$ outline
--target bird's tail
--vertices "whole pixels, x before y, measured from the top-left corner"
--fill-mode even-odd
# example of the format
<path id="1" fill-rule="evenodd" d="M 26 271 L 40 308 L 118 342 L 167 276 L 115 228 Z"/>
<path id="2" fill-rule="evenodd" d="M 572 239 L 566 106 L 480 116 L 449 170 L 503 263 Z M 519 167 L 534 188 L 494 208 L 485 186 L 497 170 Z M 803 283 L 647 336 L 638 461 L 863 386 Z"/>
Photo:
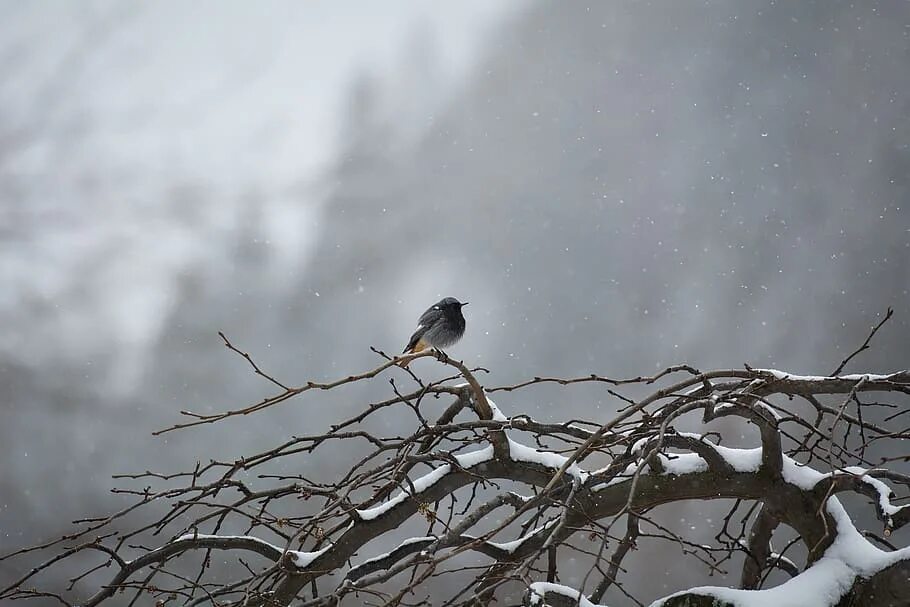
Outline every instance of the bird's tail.
<path id="1" fill-rule="evenodd" d="M 418 339 L 415 343 L 411 344 L 404 348 L 403 354 L 415 354 L 424 350 L 429 346 L 422 339 Z M 408 361 L 400 361 L 396 363 L 399 366 L 406 369 L 411 361 L 407 360 Z"/>

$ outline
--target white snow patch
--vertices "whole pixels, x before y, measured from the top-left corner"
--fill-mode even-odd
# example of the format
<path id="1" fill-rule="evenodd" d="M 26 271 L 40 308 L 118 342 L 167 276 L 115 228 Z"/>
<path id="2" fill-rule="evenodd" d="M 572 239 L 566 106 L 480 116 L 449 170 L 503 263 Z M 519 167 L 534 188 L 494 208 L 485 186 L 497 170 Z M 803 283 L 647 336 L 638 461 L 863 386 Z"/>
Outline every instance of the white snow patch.
<path id="1" fill-rule="evenodd" d="M 596 485 L 591 488 L 591 492 L 597 492 L 605 489 L 615 484 L 617 484 L 629 479 L 635 473 L 638 468 L 638 463 L 628 464 L 625 470 L 608 481 Z M 604 472 L 607 468 L 603 468 L 595 472 L 595 474 Z M 643 469 L 643 473 L 647 473 L 649 469 L 647 466 Z"/>
<path id="2" fill-rule="evenodd" d="M 693 588 L 664 598 L 652 603 L 651 607 L 660 607 L 669 599 L 680 594 L 693 592 L 715 597 L 739 607 L 764 607 L 771 605 L 778 607 L 830 607 L 836 604 L 852 585 L 857 576 L 867 577 L 900 560 L 910 558 L 910 546 L 894 552 L 885 552 L 872 545 L 857 531 L 846 511 L 834 496 L 827 501 L 827 509 L 837 522 L 837 538 L 819 561 L 798 576 L 774 588 L 755 591 L 716 587 L 703 587 Z"/>
<path id="3" fill-rule="evenodd" d="M 761 465 L 762 450 L 760 447 L 747 449 L 732 448 L 711 444 L 717 453 L 736 471 L 746 473 L 758 471 Z M 703 472 L 708 469 L 708 464 L 700 455 L 693 453 L 662 455 L 658 455 L 660 461 L 663 465 L 665 474 L 683 475 Z M 829 475 L 821 473 L 810 467 L 800 465 L 789 457 L 783 456 L 782 474 L 785 481 L 803 489 L 811 489 L 821 480 Z M 638 464 L 630 464 L 623 473 L 606 482 L 592 487 L 592 491 L 597 492 L 628 479 L 638 469 Z M 649 472 L 647 465 L 642 471 L 643 475 Z"/>
<path id="4" fill-rule="evenodd" d="M 306 567 L 316 558 L 320 556 L 332 548 L 331 544 L 320 550 L 313 552 L 286 550 L 259 538 L 253 536 L 221 535 L 192 533 L 188 533 L 178 537 L 175 541 L 187 540 L 224 539 L 233 539 L 251 541 L 270 548 L 280 553 L 287 553 L 295 566 L 302 569 Z"/>
<path id="5" fill-rule="evenodd" d="M 785 481 L 798 487 L 805 490 L 810 490 L 820 481 L 829 476 L 810 467 L 799 464 L 794 460 L 784 455 L 782 463 L 782 475 Z"/>
<path id="6" fill-rule="evenodd" d="M 853 572 L 842 562 L 832 559 L 822 559 L 807 571 L 777 587 L 758 591 L 706 586 L 694 588 L 669 596 L 652 603 L 650 607 L 660 607 L 670 598 L 679 594 L 696 593 L 711 596 L 739 607 L 767 607 L 771 605 L 778 607 L 828 607 L 836 603 L 853 583 Z"/>
<path id="7" fill-rule="evenodd" d="M 540 532 L 551 527 L 557 523 L 558 517 L 550 520 L 542 526 L 537 527 L 526 534 L 514 540 L 506 542 L 500 542 L 488 541 L 487 543 L 490 545 L 512 554 L 517 549 L 526 541 Z"/>
<path id="8" fill-rule="evenodd" d="M 772 551 L 769 555 L 769 558 L 774 561 L 776 561 L 787 564 L 792 568 L 798 571 L 800 569 L 795 562 L 791 559 L 780 553 Z"/>
<path id="9" fill-rule="evenodd" d="M 837 376 L 841 379 L 856 381 L 863 379 L 866 381 L 887 381 L 893 378 L 897 373 L 890 374 L 850 374 Z"/>
<path id="10" fill-rule="evenodd" d="M 289 550 L 288 552 L 295 566 L 301 569 L 305 568 L 310 565 L 313 560 L 325 553 L 333 547 L 333 545 L 329 545 L 322 549 L 314 552 L 297 551 Z"/>
<path id="11" fill-rule="evenodd" d="M 755 403 L 756 408 L 762 409 L 768 412 L 776 421 L 780 421 L 782 419 L 782 415 L 773 407 L 767 404 L 762 402 Z"/>
<path id="12" fill-rule="evenodd" d="M 436 536 L 422 536 L 418 537 L 412 537 L 404 540 L 395 548 L 389 552 L 379 554 L 364 561 L 357 567 L 365 565 L 387 558 L 393 552 L 411 544 L 426 541 L 434 541 L 438 539 Z"/>
<path id="13" fill-rule="evenodd" d="M 373 520 L 404 501 L 412 495 L 410 485 L 407 488 L 386 502 L 367 509 L 357 509 L 356 512 L 361 520 Z M 414 495 L 421 493 L 436 483 L 451 471 L 451 464 L 445 464 L 412 481 Z M 493 458 L 493 447 L 489 446 L 481 449 L 454 457 L 462 468 L 469 468 Z"/>
<path id="14" fill-rule="evenodd" d="M 493 447 L 490 445 L 487 447 L 464 454 L 456 455 L 455 458 L 461 467 L 466 469 L 485 462 L 492 460 L 494 456 Z"/>
<path id="15" fill-rule="evenodd" d="M 693 453 L 686 453 L 684 454 L 672 454 L 669 456 L 662 454 L 658 454 L 658 459 L 664 467 L 664 474 L 682 475 L 708 471 L 708 465 L 702 457 Z"/>
<path id="16" fill-rule="evenodd" d="M 870 381 L 886 381 L 892 379 L 897 373 L 883 375 L 879 374 L 854 374 L 840 375 L 835 377 L 827 376 L 800 375 L 789 373 L 775 369 L 755 369 L 755 371 L 769 374 L 778 379 L 784 380 L 807 381 L 823 381 L 833 379 L 839 379 L 851 381 L 857 381 L 861 380 Z"/>
<path id="17" fill-rule="evenodd" d="M 361 520 L 373 520 L 405 501 L 411 494 L 409 488 L 399 493 L 388 501 L 374 507 L 362 510 L 358 509 L 356 511 Z M 412 482 L 415 496 L 433 485 L 451 471 L 451 464 L 444 464 L 425 475 L 416 479 Z"/>
<path id="18" fill-rule="evenodd" d="M 761 464 L 761 448 L 745 449 L 730 448 L 708 443 L 736 472 L 754 472 L 758 470 Z M 682 454 L 672 454 L 668 456 L 664 454 L 658 454 L 659 460 L 663 464 L 665 474 L 683 475 L 704 472 L 708 470 L 708 464 L 701 456 L 695 453 L 686 453 Z"/>
<path id="19" fill-rule="evenodd" d="M 278 551 L 279 553 L 283 553 L 284 549 L 254 536 L 224 535 L 193 533 L 188 533 L 178 537 L 174 541 L 190 540 L 201 539 L 199 540 L 212 539 L 227 539 L 246 540 L 251 541 Z"/>
<path id="20" fill-rule="evenodd" d="M 536 496 L 529 496 L 520 494 L 513 491 L 510 491 L 509 493 L 524 502 L 528 502 L 536 498 L 534 497 Z"/>
<path id="21" fill-rule="evenodd" d="M 740 472 L 755 472 L 760 468 L 762 448 L 740 449 L 742 448 L 731 448 L 718 445 L 714 445 L 714 449 L 720 454 L 723 459 L 732 466 L 735 471 Z"/>
<path id="22" fill-rule="evenodd" d="M 593 603 L 578 591 L 570 587 L 559 584 L 547 582 L 533 582 L 529 587 L 531 594 L 529 604 L 534 606 L 543 604 L 545 593 L 553 593 L 562 595 L 576 601 L 579 607 L 601 607 Z"/>
<path id="23" fill-rule="evenodd" d="M 518 461 L 530 463 L 535 463 L 554 470 L 559 470 L 568 458 L 562 455 L 556 453 L 541 451 L 514 441 L 509 437 L 510 457 L 513 461 Z M 581 469 L 578 465 L 573 463 L 567 470 L 566 473 L 582 482 L 588 478 L 589 473 Z"/>
<path id="24" fill-rule="evenodd" d="M 487 541 L 488 544 L 511 554 L 523 544 L 527 540 L 529 536 L 523 536 L 518 539 L 506 542 Z"/>
<path id="25" fill-rule="evenodd" d="M 874 488 L 879 496 L 878 503 L 883 513 L 891 517 L 898 512 L 904 507 L 891 504 L 890 499 L 892 492 L 891 488 L 884 482 L 868 475 L 868 470 L 860 467 L 851 466 L 844 469 L 845 472 L 858 476 L 862 482 Z"/>
<path id="26" fill-rule="evenodd" d="M 636 441 L 632 446 L 630 451 L 632 454 L 636 454 L 640 452 L 643 448 L 645 444 L 654 438 L 654 436 L 646 436 Z"/>
<path id="27" fill-rule="evenodd" d="M 736 472 L 754 472 L 758 470 L 761 464 L 761 448 L 743 449 L 731 448 L 704 442 L 714 449 Z M 666 474 L 682 475 L 708 471 L 708 464 L 701 456 L 695 453 L 669 454 L 658 454 L 659 460 L 663 464 Z M 687 433 L 683 435 L 702 440 L 700 435 Z"/>

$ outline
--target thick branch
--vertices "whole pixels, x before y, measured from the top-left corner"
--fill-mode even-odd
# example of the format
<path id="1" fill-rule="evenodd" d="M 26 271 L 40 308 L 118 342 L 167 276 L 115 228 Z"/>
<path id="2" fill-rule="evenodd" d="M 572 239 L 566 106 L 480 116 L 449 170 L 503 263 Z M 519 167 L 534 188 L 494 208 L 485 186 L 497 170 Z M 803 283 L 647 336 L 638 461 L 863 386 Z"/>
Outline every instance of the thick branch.
<path id="1" fill-rule="evenodd" d="M 762 573 L 768 565 L 772 554 L 771 543 L 771 538 L 780 521 L 776 516 L 772 514 L 768 506 L 763 505 L 760 509 L 750 531 L 747 545 L 748 551 L 744 560 L 741 578 L 740 587 L 744 589 L 757 589 L 762 578 Z"/>

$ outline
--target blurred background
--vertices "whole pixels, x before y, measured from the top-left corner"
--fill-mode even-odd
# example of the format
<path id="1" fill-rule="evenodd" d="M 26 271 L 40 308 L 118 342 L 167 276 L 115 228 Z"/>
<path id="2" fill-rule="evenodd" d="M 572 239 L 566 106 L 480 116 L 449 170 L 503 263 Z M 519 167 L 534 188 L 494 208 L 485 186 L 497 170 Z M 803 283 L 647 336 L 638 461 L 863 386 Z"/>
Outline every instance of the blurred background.
<path id="1" fill-rule="evenodd" d="M 487 385 L 503 385 L 538 375 L 640 375 L 681 361 L 701 368 L 749 365 L 825 375 L 860 344 L 890 305 L 897 315 L 848 371 L 889 371 L 910 366 L 910 2 L 775 1 L 571 3 L 464 0 L 444 6 L 419 0 L 275 2 L 0 2 L 0 17 L 0 553 L 62 534 L 76 517 L 110 511 L 125 502 L 109 493 L 112 473 L 190 469 L 197 459 L 240 456 L 326 425 L 388 394 L 387 383 L 292 402 L 270 413 L 157 438 L 150 433 L 178 421 L 178 410 L 221 411 L 263 398 L 272 389 L 220 344 L 219 329 L 279 379 L 295 385 L 371 369 L 380 361 L 369 346 L 399 352 L 423 309 L 444 295 L 469 301 L 467 335 L 449 354 L 489 369 Z M 507 416 L 523 412 L 540 419 L 605 418 L 616 406 L 601 389 L 582 387 L 571 391 L 543 390 L 496 400 Z M 650 600 L 694 579 L 677 567 L 661 578 L 631 575 L 630 588 Z M 338 462 L 312 461 L 302 464 L 331 478 Z M 0 563 L 0 583 L 20 571 L 10 563 Z M 434 364 L 421 360 L 415 370 L 432 375 Z"/>

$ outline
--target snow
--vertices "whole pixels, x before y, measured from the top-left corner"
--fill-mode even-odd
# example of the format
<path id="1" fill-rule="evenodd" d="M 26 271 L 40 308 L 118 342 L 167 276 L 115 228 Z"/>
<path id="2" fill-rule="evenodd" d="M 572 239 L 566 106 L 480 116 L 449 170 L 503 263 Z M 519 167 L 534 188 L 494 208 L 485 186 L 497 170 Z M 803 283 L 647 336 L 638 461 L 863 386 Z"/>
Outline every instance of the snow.
<path id="1" fill-rule="evenodd" d="M 867 577 L 899 560 L 910 558 L 910 547 L 892 552 L 885 552 L 872 545 L 859 533 L 836 497 L 830 497 L 826 508 L 836 522 L 838 534 L 835 541 L 814 565 L 799 575 L 776 587 L 763 590 L 746 590 L 708 586 L 689 589 L 654 602 L 650 607 L 660 607 L 668 599 L 683 593 L 693 593 L 711 596 L 739 607 L 763 607 L 772 604 L 776 607 L 833 607 L 849 589 L 857 576 Z M 736 472 L 749 473 L 759 470 L 762 462 L 762 448 L 731 448 L 708 443 Z M 810 490 L 833 473 L 823 473 L 783 455 L 782 476 L 784 481 L 805 490 Z M 559 470 L 569 458 L 559 454 L 538 450 L 508 438 L 510 458 L 516 461 L 538 464 L 553 470 Z M 666 454 L 658 453 L 664 474 L 683 475 L 704 472 L 709 468 L 707 462 L 697 453 Z M 580 607 L 597 607 L 576 590 L 560 584 L 537 582 L 530 584 L 530 605 L 542 605 L 545 593 L 557 593 L 577 601 Z M 891 516 L 901 509 L 890 502 L 891 491 L 887 484 L 869 476 L 867 470 L 855 467 L 843 471 L 861 476 L 862 481 L 873 487 L 879 496 L 879 506 L 886 515 Z M 382 505 L 357 511 L 362 520 L 372 520 L 411 496 L 410 487 Z M 494 458 L 492 445 L 455 457 L 463 468 L 469 468 Z M 451 471 L 451 465 L 446 464 L 413 481 L 413 491 L 419 493 L 426 490 Z M 551 521 L 510 542 L 489 542 L 490 546 L 512 553 L 531 537 L 556 522 Z M 640 464 L 630 464 L 622 475 L 591 488 L 596 492 L 626 479 L 635 472 Z M 315 553 L 295 553 L 295 564 L 303 568 L 327 549 Z M 583 483 L 592 475 L 573 463 L 566 473 Z M 774 376 L 808 379 L 825 379 L 791 375 L 769 370 Z M 426 536 L 405 540 L 399 547 L 433 538 Z M 494 419 L 507 420 L 491 400 Z M 633 445 L 633 452 L 640 452 L 648 439 L 641 439 Z M 707 442 L 701 434 L 680 433 L 684 436 Z M 371 558 L 367 562 L 387 557 L 387 553 Z M 874 381 L 889 376 L 866 376 Z M 858 379 L 865 376 L 842 376 L 843 379 Z"/>
<path id="2" fill-rule="evenodd" d="M 583 595 L 576 590 L 564 585 L 547 582 L 533 582 L 529 587 L 531 594 L 529 604 L 533 606 L 542 605 L 546 593 L 553 593 L 565 596 L 577 602 L 579 607 L 600 607 L 590 601 Z"/>
<path id="3" fill-rule="evenodd" d="M 883 552 L 871 544 L 859 533 L 836 497 L 830 497 L 826 507 L 836 522 L 838 534 L 835 541 L 814 565 L 796 577 L 774 588 L 755 591 L 708 586 L 689 589 L 677 594 L 694 593 L 711 596 L 739 607 L 763 607 L 772 603 L 776 607 L 833 607 L 849 589 L 858 575 L 867 577 L 899 560 L 910 558 L 910 547 L 894 552 Z M 736 472 L 749 473 L 759 470 L 762 462 L 762 448 L 731 448 L 708 443 Z M 783 455 L 782 476 L 784 481 L 805 490 L 810 490 L 833 473 L 823 473 Z M 508 438 L 510 458 L 515 461 L 535 463 L 556 471 L 569 459 L 560 454 L 538 450 Z M 709 468 L 707 462 L 697 453 L 667 454 L 659 453 L 664 474 L 683 475 L 704 472 Z M 597 607 L 576 590 L 559 584 L 536 582 L 530 585 L 531 605 L 541 605 L 546 592 L 558 593 L 578 602 L 581 607 Z M 867 470 L 860 468 L 846 468 L 845 472 L 858 475 L 878 492 L 880 509 L 889 517 L 901 509 L 890 502 L 891 491 L 887 484 L 869 476 Z M 373 520 L 412 495 L 409 487 L 384 504 L 357 512 L 363 520 Z M 414 494 L 425 491 L 451 471 L 451 464 L 445 464 L 412 482 Z M 482 449 L 456 456 L 459 465 L 467 469 L 494 458 L 492 445 Z M 550 522 L 517 539 L 507 542 L 489 542 L 493 547 L 512 553 L 531 537 L 555 522 Z M 634 473 L 640 464 L 630 464 L 622 475 L 591 488 L 596 492 L 624 480 Z M 303 568 L 327 549 L 315 553 L 295 553 L 295 564 Z M 592 476 L 573 463 L 566 473 L 583 483 Z M 647 439 L 642 439 L 633 446 L 633 452 L 640 452 Z M 680 433 L 684 436 L 701 441 L 705 440 L 701 434 Z M 491 401 L 495 419 L 506 419 Z M 432 537 L 406 539 L 399 547 Z M 670 596 L 652 603 L 651 607 L 661 607 Z M 384 553 L 365 562 L 370 562 L 388 556 Z"/>
<path id="4" fill-rule="evenodd" d="M 411 494 L 411 486 L 407 488 L 386 502 L 368 509 L 357 509 L 356 512 L 361 520 L 373 520 L 405 501 Z M 436 483 L 451 471 L 451 464 L 445 464 L 412 481 L 414 495 L 421 493 Z M 493 459 L 493 449 L 491 445 L 482 449 L 454 456 L 460 466 L 466 469 Z"/>
<path id="5" fill-rule="evenodd" d="M 785 481 L 798 487 L 805 490 L 811 490 L 820 481 L 829 476 L 810 467 L 801 465 L 794 460 L 784 455 L 782 462 L 782 476 Z"/>
<path id="6" fill-rule="evenodd" d="M 646 443 L 650 441 L 650 440 L 655 437 L 651 436 L 646 436 L 634 442 L 631 448 L 631 453 L 636 454 L 640 453 Z"/>
<path id="7" fill-rule="evenodd" d="M 718 445 L 712 445 L 719 455 L 736 471 L 745 473 L 758 471 L 761 464 L 762 449 L 760 447 L 747 449 L 741 448 L 731 448 Z M 830 475 L 800 464 L 785 455 L 782 459 L 782 475 L 785 481 L 804 490 L 811 490 L 817 483 Z M 672 455 L 672 460 L 661 454 L 660 456 L 667 473 L 679 475 L 700 472 L 707 470 L 707 464 L 699 455 L 692 453 Z M 885 483 L 869 477 L 863 479 L 872 484 L 877 482 L 883 489 L 879 489 L 880 496 L 882 490 L 886 491 L 885 496 L 890 490 Z"/>
<path id="8" fill-rule="evenodd" d="M 754 472 L 759 469 L 761 462 L 761 448 L 744 449 L 730 448 L 705 442 L 712 448 L 738 472 Z M 664 468 L 664 474 L 683 475 L 708 471 L 708 464 L 701 456 L 695 453 L 687 453 L 666 455 L 661 453 L 657 455 Z M 602 486 L 598 486 L 593 490 L 599 490 L 617 482 L 621 482 L 623 478 L 632 475 L 637 467 L 634 463 L 628 467 L 624 474 L 617 477 Z M 703 440 L 702 435 L 687 433 L 679 433 L 683 436 Z"/>
<path id="9" fill-rule="evenodd" d="M 761 447 L 744 449 L 727 447 L 711 444 L 712 448 L 737 472 L 748 473 L 758 471 L 761 465 L 762 451 Z M 665 474 L 681 475 L 698 473 L 707 471 L 709 465 L 700 455 L 693 453 L 671 454 L 670 456 L 658 454 L 659 460 L 663 465 Z M 800 465 L 794 460 L 784 455 L 782 463 L 782 477 L 789 483 L 806 490 L 812 489 L 819 481 L 829 476 L 819 472 L 810 467 Z M 608 482 L 597 485 L 592 488 L 595 493 L 625 480 L 635 473 L 639 464 L 630 464 L 625 471 Z M 646 466 L 642 472 L 647 473 L 650 469 Z M 700 435 L 688 435 L 700 439 Z M 880 483 L 886 488 L 886 484 Z"/>
<path id="10" fill-rule="evenodd" d="M 528 502 L 534 499 L 536 497 L 534 496 L 529 496 L 520 494 L 513 491 L 510 491 L 509 493 L 524 502 Z"/>
<path id="11" fill-rule="evenodd" d="M 514 441 L 509 437 L 510 457 L 513 461 L 517 461 L 538 464 L 554 470 L 559 470 L 568 458 L 562 455 L 556 453 L 540 451 L 530 447 Z M 573 463 L 567 470 L 566 473 L 583 482 L 591 475 Z"/>
<path id="12" fill-rule="evenodd" d="M 192 540 L 201 539 L 199 540 L 212 539 L 230 539 L 251 541 L 274 550 L 279 553 L 283 553 L 284 549 L 259 538 L 250 536 L 204 534 L 198 533 L 187 533 L 176 538 L 174 541 Z"/>
<path id="13" fill-rule="evenodd" d="M 774 561 L 778 561 L 787 565 L 798 571 L 799 567 L 793 560 L 780 553 L 772 551 L 769 555 L 769 558 Z"/>
<path id="14" fill-rule="evenodd" d="M 895 506 L 890 503 L 889 495 L 891 494 L 891 489 L 883 482 L 878 479 L 866 476 L 863 476 L 861 480 L 865 483 L 873 486 L 879 494 L 879 505 L 881 508 L 882 512 L 889 516 L 892 516 L 902 509 L 902 507 Z"/>
<path id="15" fill-rule="evenodd" d="M 391 553 L 404 547 L 415 543 L 427 541 L 434 541 L 438 539 L 436 536 L 421 536 L 419 537 L 412 537 L 404 540 L 397 546 L 392 551 L 379 554 L 363 561 L 358 567 L 384 559 L 390 556 Z"/>
<path id="16" fill-rule="evenodd" d="M 489 445 L 487 447 L 464 454 L 456 455 L 455 458 L 461 467 L 467 469 L 484 462 L 492 460 L 494 455 L 493 446 Z"/>
<path id="17" fill-rule="evenodd" d="M 887 381 L 893 378 L 893 376 L 899 373 L 893 373 L 891 374 L 850 374 L 837 376 L 841 379 L 857 381 L 862 379 L 866 381 Z"/>
<path id="18" fill-rule="evenodd" d="M 487 544 L 511 554 L 521 546 L 531 535 L 526 535 L 514 540 L 506 542 L 500 542 L 488 541 Z"/>
<path id="19" fill-rule="evenodd" d="M 389 511 L 396 506 L 404 502 L 411 495 L 408 489 L 399 493 L 388 501 L 376 506 L 366 509 L 357 509 L 356 512 L 361 520 L 373 520 Z M 450 464 L 444 464 L 425 475 L 413 481 L 414 495 L 423 492 L 449 473 L 451 468 Z"/>
<path id="20" fill-rule="evenodd" d="M 669 596 L 652 603 L 650 607 L 660 607 L 670 598 L 679 594 L 694 593 L 711 596 L 739 607 L 766 607 L 771 604 L 777 607 L 828 607 L 836 603 L 853 583 L 853 572 L 842 562 L 832 559 L 822 559 L 807 571 L 777 587 L 758 591 L 706 586 L 694 588 Z"/>
<path id="21" fill-rule="evenodd" d="M 663 465 L 665 474 L 683 475 L 708 471 L 708 463 L 699 455 L 694 453 L 670 454 L 670 456 L 658 454 L 659 460 Z M 738 472 L 754 472 L 758 470 L 761 464 L 761 448 L 742 449 L 730 448 L 711 444 L 712 448 Z"/>
<path id="22" fill-rule="evenodd" d="M 232 540 L 244 540 L 253 542 L 269 548 L 281 554 L 287 553 L 295 566 L 302 569 L 306 567 L 316 558 L 320 556 L 332 548 L 332 544 L 318 551 L 312 552 L 290 550 L 286 550 L 259 538 L 251 536 L 201 534 L 197 533 L 188 533 L 178 537 L 174 541 L 192 540 L 221 539 Z"/>
<path id="23" fill-rule="evenodd" d="M 297 551 L 289 550 L 288 552 L 295 566 L 301 569 L 306 568 L 314 560 L 326 552 L 334 546 L 330 545 L 322 549 L 314 552 Z"/>
<path id="24" fill-rule="evenodd" d="M 902 507 L 891 504 L 890 499 L 892 492 L 891 488 L 884 482 L 874 477 L 868 476 L 868 470 L 856 466 L 844 468 L 845 472 L 858 476 L 862 482 L 869 485 L 875 489 L 878 494 L 879 498 L 878 502 L 882 512 L 888 516 L 892 516 L 902 509 Z"/>
<path id="25" fill-rule="evenodd" d="M 798 375 L 789 373 L 775 369 L 755 369 L 757 372 L 771 375 L 777 379 L 785 380 L 789 379 L 803 381 L 820 381 L 831 378 L 821 376 L 816 376 Z"/>
<path id="26" fill-rule="evenodd" d="M 831 477 L 831 473 L 823 473 L 811 467 L 802 465 L 783 454 L 781 475 L 784 481 L 803 490 L 812 490 L 820 481 Z M 747 449 L 727 447 L 711 444 L 712 448 L 737 472 L 748 473 L 758 471 L 761 465 L 762 451 L 760 447 Z M 697 453 L 687 453 L 666 455 L 661 453 L 657 455 L 663 467 L 663 474 L 670 474 L 679 476 L 704 472 L 708 470 L 708 463 Z M 896 506 L 890 503 L 892 492 L 889 486 L 881 480 L 869 476 L 866 469 L 858 467 L 848 467 L 843 472 L 860 476 L 862 481 L 875 489 L 878 495 L 878 504 L 882 513 L 888 517 L 892 517 L 903 508 L 908 506 Z M 639 464 L 634 463 L 627 466 L 626 470 L 609 481 L 595 485 L 590 490 L 595 493 L 606 489 L 613 485 L 623 482 L 635 474 Z M 688 433 L 679 434 L 702 441 L 702 435 Z M 640 450 L 643 445 L 643 439 L 633 446 L 633 450 Z M 647 473 L 651 470 L 646 465 L 642 472 Z"/>
<path id="27" fill-rule="evenodd" d="M 601 491 L 611 486 L 628 480 L 636 471 L 638 469 L 638 465 L 633 463 L 628 465 L 624 471 L 611 479 L 607 482 L 597 484 L 591 488 L 591 492 L 595 492 Z M 608 468 L 604 468 L 595 472 L 595 474 L 604 472 Z M 649 470 L 646 466 L 645 471 Z"/>
<path id="28" fill-rule="evenodd" d="M 412 537 L 402 541 L 396 549 L 415 543 L 429 540 L 434 541 L 438 539 L 436 536 L 420 536 L 418 537 Z"/>
<path id="29" fill-rule="evenodd" d="M 900 560 L 910 558 L 910 547 L 891 552 L 885 552 L 870 544 L 856 529 L 847 513 L 836 497 L 830 497 L 827 503 L 827 509 L 837 523 L 837 538 L 816 563 L 798 576 L 774 588 L 754 591 L 717 587 L 701 587 L 689 589 L 654 602 L 650 607 L 659 607 L 673 596 L 685 593 L 699 593 L 715 597 L 739 607 L 765 607 L 770 604 L 779 607 L 833 607 L 851 587 L 857 576 L 867 577 Z"/>
<path id="30" fill-rule="evenodd" d="M 757 372 L 769 374 L 778 379 L 784 380 L 807 381 L 813 381 L 815 382 L 833 379 L 839 379 L 851 381 L 858 381 L 862 380 L 869 381 L 886 381 L 892 379 L 897 373 L 883 375 L 879 374 L 854 374 L 840 375 L 835 377 L 827 376 L 798 375 L 774 369 L 755 369 Z"/>
<path id="31" fill-rule="evenodd" d="M 733 405 L 730 403 L 719 403 L 721 404 L 716 404 L 714 408 L 714 413 L 717 414 L 727 409 L 730 409 Z"/>
<path id="32" fill-rule="evenodd" d="M 668 456 L 661 454 L 656 455 L 664 468 L 664 474 L 682 475 L 708 471 L 708 466 L 704 459 L 696 454 L 690 453 L 684 454 L 675 454 Z"/>
<path id="33" fill-rule="evenodd" d="M 540 532 L 553 526 L 559 519 L 557 518 L 553 518 L 543 525 L 535 528 L 526 534 L 514 540 L 506 542 L 498 542 L 488 541 L 487 543 L 490 545 L 505 551 L 509 553 L 513 553 L 517 549 L 526 541 Z"/>
<path id="34" fill-rule="evenodd" d="M 758 402 L 755 404 L 755 408 L 759 408 L 763 410 L 768 412 L 776 421 L 780 421 L 782 418 L 781 414 L 774 408 L 765 403 Z"/>
<path id="35" fill-rule="evenodd" d="M 737 472 L 755 472 L 760 468 L 762 451 L 760 447 L 748 449 L 730 448 L 714 444 L 714 448 L 729 465 Z"/>

